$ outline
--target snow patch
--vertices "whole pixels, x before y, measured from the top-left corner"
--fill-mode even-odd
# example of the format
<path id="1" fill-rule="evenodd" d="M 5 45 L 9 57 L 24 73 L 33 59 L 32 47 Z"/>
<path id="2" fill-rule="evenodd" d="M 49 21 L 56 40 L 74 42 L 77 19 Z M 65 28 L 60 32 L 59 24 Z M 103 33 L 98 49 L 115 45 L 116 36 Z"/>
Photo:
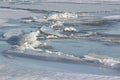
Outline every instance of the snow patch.
<path id="1" fill-rule="evenodd" d="M 75 18 L 79 17 L 76 15 L 78 14 L 70 13 L 64 12 L 66 13 L 61 13 L 53 14 L 47 17 L 48 20 L 55 20 L 53 21 L 60 20 L 66 20 Z"/>
<path id="2" fill-rule="evenodd" d="M 71 32 L 78 32 L 78 30 L 73 27 L 66 27 L 65 26 L 64 31 Z"/>

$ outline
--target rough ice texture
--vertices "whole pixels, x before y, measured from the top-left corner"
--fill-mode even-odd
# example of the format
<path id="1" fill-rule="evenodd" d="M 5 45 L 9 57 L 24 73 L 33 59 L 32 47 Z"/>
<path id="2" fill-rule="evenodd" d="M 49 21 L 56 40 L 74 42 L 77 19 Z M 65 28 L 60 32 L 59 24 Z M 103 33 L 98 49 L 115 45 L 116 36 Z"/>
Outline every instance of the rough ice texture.
<path id="1" fill-rule="evenodd" d="M 0 63 L 0 73 L 1 71 L 0 76 L 0 80 L 120 80 L 120 77 L 118 76 L 106 76 L 100 75 L 84 74 L 70 73 L 60 72 L 56 72 L 44 70 L 28 69 L 27 68 L 19 67 L 15 65 L 8 64 L 4 64 Z"/>
<path id="2" fill-rule="evenodd" d="M 18 66 L 16 66 L 12 64 L 0 63 L 0 80 L 120 80 L 120 77 L 118 76 L 106 76 L 100 75 L 84 74 L 69 73 L 61 72 L 48 71 L 44 70 L 36 70 L 29 68 L 29 69 L 24 67 Z M 0 9 L 0 14 L 4 14 L 5 15 L 0 15 L 0 18 L 6 18 L 5 19 L 5 21 L 2 19 L 1 20 L 1 24 L 7 21 L 6 20 L 8 20 L 8 18 L 11 19 L 9 18 L 18 19 L 24 17 L 29 17 L 30 15 L 32 16 L 36 15 L 35 16 L 37 15 L 35 14 L 32 13 L 32 14 L 27 11 L 19 10 L 20 11 L 16 10 L 4 9 Z M 17 7 L 29 8 L 29 5 L 25 6 L 20 6 L 20 5 Z M 42 5 L 43 7 L 40 7 L 43 8 L 46 5 Z M 8 14 L 8 13 L 12 15 L 10 17 Z M 37 5 L 36 8 L 40 8 Z M 48 7 L 45 9 L 49 9 Z M 15 7 L 15 5 L 12 6 Z M 31 7 L 34 8 L 36 7 L 34 6 L 35 7 Z M 62 6 L 64 7 L 63 4 Z M 67 1 L 69 0 L 65 0 Z"/>

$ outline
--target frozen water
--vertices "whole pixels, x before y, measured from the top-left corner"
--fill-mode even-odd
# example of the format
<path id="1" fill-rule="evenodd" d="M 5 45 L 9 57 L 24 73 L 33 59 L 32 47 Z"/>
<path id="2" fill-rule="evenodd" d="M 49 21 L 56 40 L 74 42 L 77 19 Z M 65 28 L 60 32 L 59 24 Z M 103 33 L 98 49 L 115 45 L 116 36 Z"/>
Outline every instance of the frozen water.
<path id="1" fill-rule="evenodd" d="M 119 7 L 120 1 L 118 0 L 78 0 L 60 0 L 62 1 L 56 0 L 0 0 L 0 80 L 19 80 L 23 79 L 36 80 L 74 80 L 72 79 L 81 80 L 102 80 L 100 79 L 107 80 L 105 79 L 112 80 L 119 80 L 120 71 L 120 57 L 119 53 L 120 43 L 120 36 L 119 32 L 120 28 L 119 29 L 120 23 L 120 11 Z M 88 54 L 90 53 L 96 53 L 94 54 Z"/>

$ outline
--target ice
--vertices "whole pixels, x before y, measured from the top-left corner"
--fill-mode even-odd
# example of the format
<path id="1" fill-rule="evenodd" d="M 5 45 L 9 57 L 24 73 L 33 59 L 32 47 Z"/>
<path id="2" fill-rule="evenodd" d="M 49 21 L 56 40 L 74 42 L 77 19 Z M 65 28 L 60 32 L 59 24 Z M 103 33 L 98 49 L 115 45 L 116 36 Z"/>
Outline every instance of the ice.
<path id="1" fill-rule="evenodd" d="M 27 2 L 31 3 L 38 2 L 80 2 L 78 3 L 87 2 L 91 2 L 104 1 L 120 1 L 118 0 L 83 0 L 85 1 L 81 0 L 70 0 L 72 1 L 68 0 L 59 0 L 61 1 L 57 0 L 2 0 L 0 1 L 7 2 Z"/>
<path id="2" fill-rule="evenodd" d="M 120 65 L 120 60 L 119 59 L 115 59 L 111 57 L 98 55 L 96 54 L 91 54 L 83 56 L 85 57 L 85 59 L 89 61 L 89 60 L 92 61 L 93 61 L 93 63 L 100 65 L 98 64 L 102 65 L 101 64 L 106 67 L 109 67 L 114 69 L 118 69 L 119 71 Z"/>
<path id="3" fill-rule="evenodd" d="M 78 32 L 78 30 L 73 27 L 66 27 L 65 26 L 64 31 L 73 32 Z"/>
<path id="4" fill-rule="evenodd" d="M 120 15 L 114 15 L 106 16 L 100 17 L 102 16 L 89 15 L 85 14 L 87 15 L 81 15 L 77 14 L 79 15 L 78 18 L 65 21 L 64 23 L 71 24 L 76 24 L 89 25 L 93 25 L 91 26 L 95 25 L 99 25 L 97 26 L 109 24 L 111 23 L 111 24 L 115 21 L 120 21 Z"/>
<path id="5" fill-rule="evenodd" d="M 41 44 L 38 40 L 37 42 L 37 36 L 39 35 L 39 31 L 35 31 L 37 32 L 32 32 L 28 34 L 26 34 L 22 36 L 21 35 L 20 45 L 25 48 L 27 48 L 30 49 L 28 48 L 34 49 L 34 48 L 39 46 Z"/>
<path id="6" fill-rule="evenodd" d="M 8 21 L 8 19 L 2 18 L 0 18 L 0 27 L 7 26 L 15 26 L 15 24 L 11 24 L 7 23 Z"/>
<path id="7" fill-rule="evenodd" d="M 51 20 L 56 20 L 54 21 L 59 20 L 66 20 L 74 18 L 77 18 L 77 14 L 70 13 L 64 12 L 66 13 L 59 13 L 48 16 L 48 18 L 46 19 Z"/>
<path id="8" fill-rule="evenodd" d="M 23 10 L 19 10 L 11 9 L 0 9 L 0 18 L 4 19 L 8 19 L 6 20 L 11 19 L 18 19 L 26 17 L 34 16 L 38 16 L 39 15 L 40 16 L 42 14 L 31 13 L 27 11 Z M 9 12 L 10 16 L 8 14 Z M 22 14 L 21 15 L 21 13 L 22 13 Z"/>
<path id="9" fill-rule="evenodd" d="M 4 19 L 0 19 L 0 23 L 1 25 L 7 22 L 8 21 Z"/>
<path id="10" fill-rule="evenodd" d="M 105 16 L 104 18 L 107 20 L 120 20 L 120 15 L 113 15 L 109 16 Z"/>
<path id="11" fill-rule="evenodd" d="M 21 21 L 25 23 L 38 22 L 48 22 L 46 21 L 48 20 L 44 19 L 44 15 L 42 19 L 42 17 L 33 16 L 35 17 L 29 17 L 25 19 L 24 19 Z"/>
<path id="12" fill-rule="evenodd" d="M 10 49 L 8 49 L 1 54 L 0 53 L 0 57 L 4 55 L 9 55 L 3 59 L 5 59 L 2 64 L 0 61 L 0 80 L 53 80 L 74 80 L 72 79 L 79 80 L 119 80 L 120 78 L 119 76 L 109 76 L 93 74 L 87 74 L 77 73 L 71 72 L 71 73 L 55 71 L 40 70 L 33 69 L 32 65 L 31 68 L 27 67 L 28 66 L 23 67 L 24 65 L 20 66 L 19 64 L 14 63 L 15 58 L 20 57 L 21 61 L 22 59 L 21 57 L 40 60 L 43 60 L 51 62 L 62 63 L 74 65 L 74 64 L 78 65 L 83 65 L 106 68 L 110 68 L 111 70 L 115 70 L 119 72 L 120 64 L 120 60 L 112 57 L 108 57 L 101 55 L 83 55 L 82 57 L 82 51 L 78 52 L 81 56 L 76 55 L 72 55 L 62 52 L 57 51 L 55 52 L 51 50 L 43 49 L 40 47 L 49 45 L 43 42 L 47 40 L 42 40 L 38 37 L 45 37 L 43 38 L 51 41 L 52 37 L 54 39 L 62 39 L 63 37 L 67 38 L 71 38 L 72 34 L 72 38 L 81 37 L 81 36 L 85 36 L 90 38 L 90 36 L 94 37 L 96 39 L 97 35 L 101 37 L 101 35 L 91 31 L 87 30 L 88 26 L 90 30 L 94 29 L 96 32 L 96 29 L 100 29 L 101 25 L 99 26 L 97 25 L 102 24 L 104 28 L 104 23 L 107 24 L 111 23 L 115 21 L 119 21 L 120 19 L 119 15 L 115 15 L 112 11 L 117 10 L 120 8 L 116 5 L 94 4 L 75 4 L 76 3 L 85 3 L 89 2 L 89 3 L 102 1 L 101 2 L 104 0 L 68 0 L 36 0 L 4 0 L 4 2 L 11 2 L 6 4 L 4 3 L 0 3 L 1 8 L 0 11 L 0 25 L 2 26 L 1 31 L 1 35 L 2 33 L 2 29 L 4 32 L 2 36 L 2 37 L 6 38 L 8 43 L 12 46 Z M 89 13 L 90 12 L 94 14 L 101 13 L 106 15 L 105 12 L 110 11 L 106 14 L 113 14 L 113 15 L 100 17 L 95 15 L 94 16 L 84 14 L 82 15 L 78 14 L 79 10 L 81 12 L 85 12 Z M 67 3 L 50 3 L 48 2 L 69 2 Z M 92 50 L 98 48 L 96 42 L 95 44 L 96 48 L 95 47 L 91 48 Z M 84 49 L 82 45 L 81 44 L 77 47 Z M 105 0 L 103 1 L 118 1 L 120 0 Z M 86 43 L 83 45 L 88 46 L 89 48 L 89 43 Z M 12 20 L 15 21 L 15 24 L 11 24 Z M 30 33 L 29 27 L 33 27 Z M 7 27 L 11 26 L 15 29 L 8 28 Z M 71 25 L 72 23 L 76 25 L 77 23 L 77 26 Z M 75 44 L 70 41 L 71 42 L 66 42 L 68 43 Z M 70 2 L 74 2 L 75 6 Z M 76 45 L 72 45 L 72 47 L 76 47 Z M 76 54 L 77 51 L 72 51 Z M 94 25 L 95 23 L 95 27 L 91 26 L 92 25 Z M 34 27 L 39 27 L 39 29 L 38 29 Z M 16 29 L 18 28 L 24 28 L 22 29 Z M 86 31 L 81 32 L 85 29 Z M 23 27 L 28 27 L 27 29 Z M 55 6 L 59 6 L 60 7 L 55 7 Z M 22 19 L 22 22 L 19 21 Z M 58 47 L 62 47 L 64 46 L 60 46 Z M 41 3 L 44 2 L 46 3 Z M 43 11 L 45 10 L 46 12 Z M 100 28 L 95 28 L 98 27 Z M 68 35 L 67 37 L 65 36 Z M 103 51 L 106 49 L 102 50 Z"/>
<path id="13" fill-rule="evenodd" d="M 50 27 L 42 26 L 40 29 L 41 32 L 48 35 L 53 35 L 59 37 L 63 37 L 65 36 L 61 34 L 57 31 L 52 28 L 51 29 L 51 25 Z"/>
<path id="14" fill-rule="evenodd" d="M 18 36 L 24 32 L 25 31 L 23 31 L 19 29 L 12 29 L 10 30 L 9 30 L 3 34 L 3 37 L 7 39 L 13 36 Z"/>
<path id="15" fill-rule="evenodd" d="M 25 80 L 29 80 L 27 79 L 32 80 L 69 80 L 67 79 L 71 80 L 75 80 L 73 79 L 78 80 L 102 80 L 100 79 L 104 80 L 108 80 L 106 79 L 111 80 L 119 80 L 120 78 L 119 76 L 108 76 L 100 75 L 86 74 L 74 73 L 58 72 L 43 70 L 29 69 L 21 66 L 17 66 L 12 64 L 0 64 L 0 66 L 4 65 L 5 66 L 1 68 L 0 71 L 1 72 L 2 70 L 2 73 L 0 75 L 0 79 L 3 80 L 22 80 L 20 79 Z"/>
<path id="16" fill-rule="evenodd" d="M 51 39 L 54 38 L 52 39 L 57 39 L 58 37 L 54 35 L 49 35 L 45 38 Z"/>
<path id="17" fill-rule="evenodd" d="M 19 38 L 20 36 L 20 39 L 18 43 L 21 49 L 35 49 L 35 47 L 38 47 L 41 43 L 41 42 L 37 40 L 37 36 L 41 33 L 38 31 L 33 32 L 35 31 L 28 33 L 24 34 L 24 33 L 18 36 Z"/>
<path id="18" fill-rule="evenodd" d="M 120 0 L 83 0 L 85 1 L 81 0 L 59 0 L 61 1 L 57 0 L 46 0 L 49 2 L 69 2 L 82 3 L 89 3 L 96 2 L 109 1 L 120 1 Z"/>
<path id="19" fill-rule="evenodd" d="M 53 22 L 51 23 L 54 24 L 49 27 L 53 28 L 57 26 L 60 26 L 58 27 L 63 26 L 64 21 L 55 21 L 57 22 Z"/>
<path id="20" fill-rule="evenodd" d="M 30 58 L 41 60 L 43 60 L 52 61 L 65 63 L 78 64 L 82 64 L 94 66 L 105 67 L 112 69 L 119 70 L 120 66 L 120 61 L 119 59 L 115 59 L 111 57 L 105 56 L 94 54 L 90 54 L 82 56 L 81 57 L 72 55 L 66 54 L 59 52 L 54 52 L 47 50 L 35 49 L 36 45 L 35 44 L 35 47 L 33 43 L 31 43 L 30 44 L 28 39 L 28 42 L 24 43 L 22 43 L 22 45 L 17 47 L 16 49 L 16 47 L 10 50 L 5 51 L 6 55 L 9 55 L 7 54 L 11 55 Z M 36 40 L 36 39 L 32 41 L 32 42 Z M 26 44 L 27 43 L 29 44 Z M 37 45 L 38 47 L 38 44 Z M 30 41 L 31 42 L 31 40 Z"/>

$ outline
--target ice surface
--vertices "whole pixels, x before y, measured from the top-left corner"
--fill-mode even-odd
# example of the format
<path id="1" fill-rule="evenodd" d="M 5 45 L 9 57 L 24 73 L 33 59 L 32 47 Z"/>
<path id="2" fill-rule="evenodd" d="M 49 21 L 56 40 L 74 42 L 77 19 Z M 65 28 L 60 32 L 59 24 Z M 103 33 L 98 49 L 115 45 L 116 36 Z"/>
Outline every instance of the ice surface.
<path id="1" fill-rule="evenodd" d="M 2 27 L 0 31 L 4 34 L 1 36 L 7 38 L 9 43 L 10 43 L 12 40 L 14 44 L 11 44 L 12 48 L 5 51 L 7 56 L 6 55 L 6 59 L 11 63 L 4 62 L 0 63 L 0 79 L 3 80 L 56 80 L 74 80 L 72 79 L 79 80 L 119 80 L 120 78 L 119 76 L 111 76 L 99 75 L 76 73 L 71 73 L 63 72 L 55 71 L 57 72 L 51 71 L 37 70 L 32 68 L 24 67 L 17 65 L 11 64 L 15 60 L 17 59 L 11 59 L 15 57 L 9 55 L 13 55 L 21 58 L 22 57 L 26 58 L 35 59 L 46 60 L 65 63 L 78 64 L 83 64 L 93 66 L 102 67 L 118 70 L 119 72 L 120 64 L 120 60 L 112 57 L 108 57 L 95 54 L 90 55 L 85 55 L 81 56 L 75 55 L 65 54 L 62 52 L 56 52 L 48 50 L 43 50 L 39 47 L 43 46 L 47 46 L 47 44 L 44 44 L 44 40 L 39 39 L 39 37 L 44 37 L 44 39 L 56 38 L 59 39 L 59 37 L 66 37 L 71 38 L 82 37 L 91 38 L 91 37 L 95 39 L 98 37 L 101 39 L 107 38 L 109 41 L 109 36 L 113 38 L 113 36 L 109 35 L 99 34 L 95 31 L 99 30 L 102 27 L 108 27 L 103 23 L 108 24 L 112 23 L 111 24 L 115 22 L 118 23 L 120 19 L 119 15 L 113 13 L 116 10 L 120 11 L 118 5 L 94 4 L 93 5 L 89 4 L 78 4 L 74 5 L 70 3 L 70 5 L 69 2 L 82 3 L 86 3 L 99 2 L 104 1 L 102 0 L 83 0 L 60 0 L 62 1 L 54 0 L 46 0 L 45 2 L 68 2 L 68 3 L 38 3 L 34 4 L 34 2 L 44 2 L 43 0 L 38 1 L 38 0 L 31 1 L 29 0 L 19 0 L 17 4 L 16 2 L 12 2 L 12 0 L 4 0 L 4 2 L 8 1 L 9 3 L 4 3 L 0 5 L 1 6 L 0 13 L 0 24 Z M 92 46 L 96 46 L 97 48 L 90 46 L 88 42 L 82 44 L 93 49 L 91 50 L 99 48 L 96 43 Z M 23 28 L 23 27 L 33 27 L 31 31 L 27 28 L 26 30 L 20 29 L 18 28 Z M 77 45 L 72 45 L 72 47 L 78 47 L 84 49 L 82 45 L 76 46 Z M 5 28 L 9 26 L 15 26 L 15 29 Z M 100 14 L 101 13 L 104 15 L 100 16 L 96 16 L 96 14 Z M 93 13 L 92 15 L 87 14 L 85 13 L 90 13 L 88 12 Z M 70 24 L 79 24 L 79 25 L 75 26 Z M 113 1 L 118 1 L 119 3 L 119 0 L 109 0 L 115 2 Z M 11 24 L 12 20 L 16 22 Z M 105 13 L 111 15 L 106 16 Z M 35 27 L 39 27 L 39 29 L 35 29 Z M 83 11 L 83 14 L 78 14 Z M 82 54 L 82 51 L 80 51 L 80 54 Z M 95 24 L 97 24 L 98 25 L 92 26 Z M 87 30 L 88 28 L 91 29 L 91 30 Z M 103 0 L 107 2 L 108 0 Z M 99 25 L 100 24 L 104 25 L 103 26 Z M 0 56 L 3 56 L 3 54 L 1 55 L 0 53 Z M 63 44 L 67 42 L 62 41 L 64 42 Z M 60 47 L 64 47 L 62 46 L 57 46 Z M 72 44 L 72 40 L 70 43 Z M 105 49 L 101 50 L 104 51 Z M 75 49 L 74 52 L 76 52 Z M 58 6 L 60 7 L 55 7 Z M 21 23 L 24 22 L 26 23 Z M 2 26 L 4 25 L 5 27 Z"/>
<path id="2" fill-rule="evenodd" d="M 0 75 L 0 79 L 3 80 L 22 80 L 20 79 L 25 80 L 69 80 L 67 79 L 71 80 L 75 80 L 73 79 L 78 80 L 84 80 L 82 79 L 87 80 L 102 80 L 100 79 L 104 80 L 108 80 L 106 79 L 111 80 L 119 80 L 120 78 L 120 77 L 116 76 L 108 76 L 100 75 L 84 74 L 70 73 L 60 72 L 56 72 L 44 70 L 29 69 L 27 68 L 18 66 L 9 64 L 3 64 L 1 63 L 0 65 L 1 69 L 0 67 L 0 72 L 2 72 Z"/>
<path id="3" fill-rule="evenodd" d="M 28 17 L 36 15 L 37 17 L 37 14 L 28 12 L 28 11 L 21 10 L 17 10 L 5 9 L 0 9 L 0 15 L 1 13 L 0 18 L 9 19 L 10 18 L 14 19 L 18 19 L 26 17 Z M 8 13 L 11 14 L 9 17 Z M 21 15 L 21 13 L 22 13 L 22 14 Z"/>
<path id="4" fill-rule="evenodd" d="M 0 18 L 0 23 L 1 25 L 5 23 L 6 21 L 7 23 L 7 20 L 1 19 Z"/>
<path id="5" fill-rule="evenodd" d="M 120 15 L 111 15 L 113 16 L 108 16 L 104 17 L 105 19 L 110 20 L 115 20 L 113 21 L 118 20 L 120 21 Z"/>
<path id="6" fill-rule="evenodd" d="M 107 67 L 109 67 L 114 68 L 119 70 L 120 66 L 120 60 L 115 59 L 111 57 L 103 56 L 95 54 L 88 54 L 90 55 L 85 55 L 86 60 L 90 61 L 88 60 L 93 61 L 93 63 L 97 64 L 101 64 Z"/>
<path id="7" fill-rule="evenodd" d="M 49 27 L 44 26 L 39 29 L 43 32 L 42 33 L 49 35 L 53 35 L 59 37 L 63 37 L 65 36 L 59 33 L 59 32 L 54 30 L 54 29 L 51 28 L 51 26 Z"/>

